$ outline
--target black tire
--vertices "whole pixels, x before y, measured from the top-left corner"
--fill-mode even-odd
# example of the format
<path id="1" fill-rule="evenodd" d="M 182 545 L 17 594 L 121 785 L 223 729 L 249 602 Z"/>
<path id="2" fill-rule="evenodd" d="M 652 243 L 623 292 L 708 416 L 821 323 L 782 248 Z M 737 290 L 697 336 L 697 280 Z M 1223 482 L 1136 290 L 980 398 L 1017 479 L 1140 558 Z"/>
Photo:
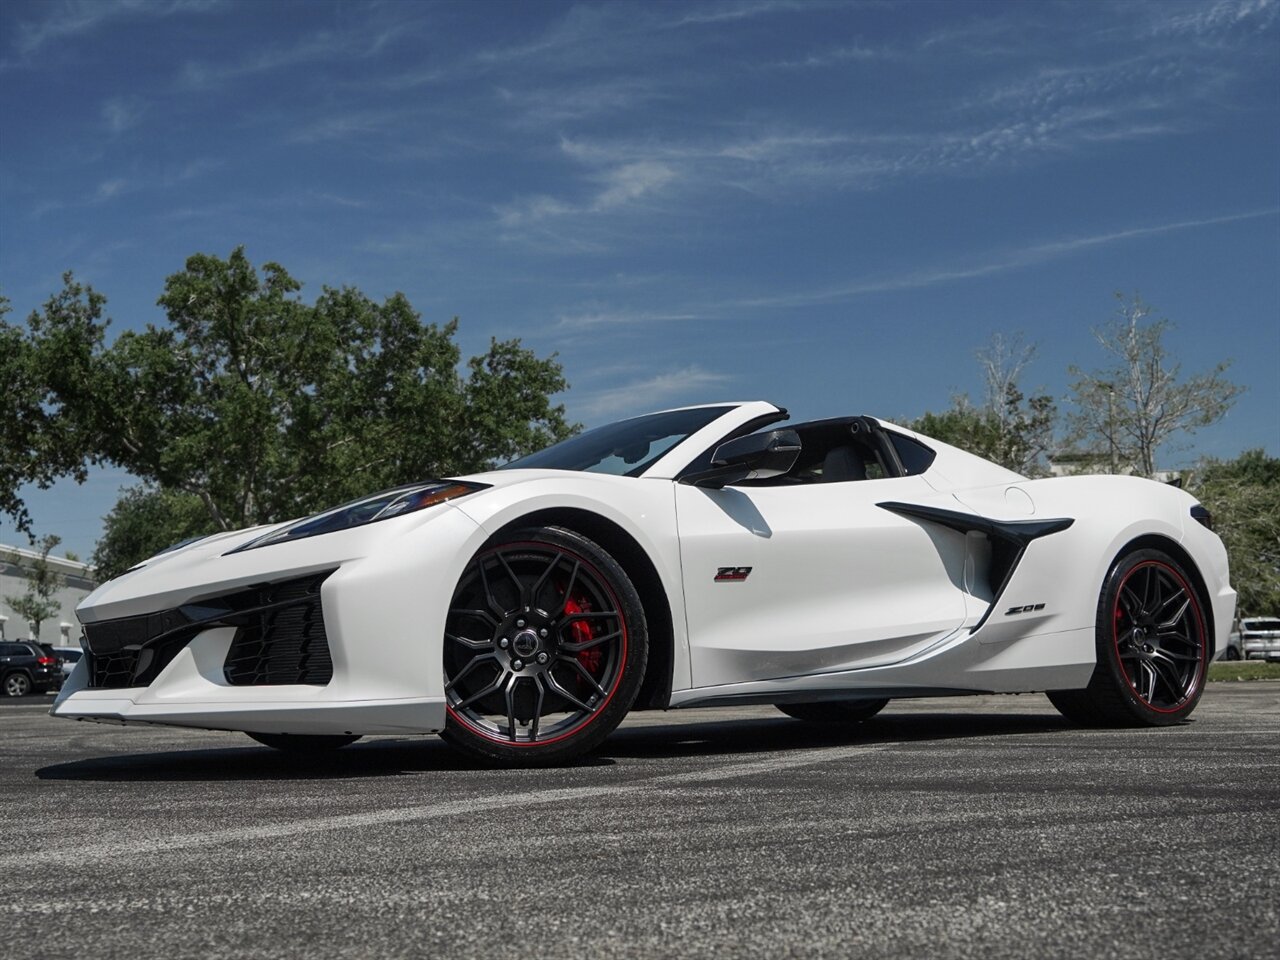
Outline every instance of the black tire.
<path id="1" fill-rule="evenodd" d="M 14 671 L 3 678 L 3 693 L 9 697 L 21 697 L 30 694 L 33 688 L 30 677 L 24 671 Z"/>
<path id="2" fill-rule="evenodd" d="M 447 622 L 442 654 L 448 715 L 442 737 L 460 751 L 487 764 L 509 767 L 542 766 L 568 762 L 596 748 L 627 714 L 639 690 L 647 660 L 647 629 L 640 597 L 623 568 L 600 546 L 576 532 L 558 526 L 516 530 L 481 548 L 458 581 Z"/>
<path id="3" fill-rule="evenodd" d="M 362 739 L 357 735 L 311 735 L 277 734 L 246 732 L 250 738 L 266 746 L 289 753 L 302 754 L 329 753 Z"/>
<path id="4" fill-rule="evenodd" d="M 1141 549 L 1120 557 L 1112 566 L 1099 597 L 1095 627 L 1097 662 L 1088 686 L 1082 690 L 1048 692 L 1049 699 L 1064 716 L 1081 726 L 1102 727 L 1165 726 L 1180 723 L 1190 715 L 1202 695 L 1207 667 L 1208 633 L 1204 609 L 1191 577 L 1180 563 L 1160 550 Z"/>
<path id="5" fill-rule="evenodd" d="M 887 698 L 875 700 L 831 701 L 804 703 L 779 703 L 775 705 L 781 712 L 795 719 L 813 723 L 845 723 L 865 721 L 876 715 L 890 702 Z"/>
<path id="6" fill-rule="evenodd" d="M 1225 651 L 1221 659 L 1224 661 L 1239 661 L 1241 657 L 1238 647 L 1232 646 L 1228 646 Z"/>

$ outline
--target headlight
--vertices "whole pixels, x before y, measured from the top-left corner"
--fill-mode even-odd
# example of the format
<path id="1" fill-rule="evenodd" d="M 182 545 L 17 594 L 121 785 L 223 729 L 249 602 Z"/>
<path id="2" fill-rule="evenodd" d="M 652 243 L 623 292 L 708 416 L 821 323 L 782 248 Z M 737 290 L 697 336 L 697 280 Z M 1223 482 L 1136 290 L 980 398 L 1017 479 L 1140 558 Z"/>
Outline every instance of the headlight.
<path id="1" fill-rule="evenodd" d="M 421 510 L 486 488 L 490 485 L 454 480 L 433 481 L 435 480 L 386 490 L 295 522 L 242 545 L 229 552 L 233 553 L 268 545 L 300 539 L 351 528 Z"/>

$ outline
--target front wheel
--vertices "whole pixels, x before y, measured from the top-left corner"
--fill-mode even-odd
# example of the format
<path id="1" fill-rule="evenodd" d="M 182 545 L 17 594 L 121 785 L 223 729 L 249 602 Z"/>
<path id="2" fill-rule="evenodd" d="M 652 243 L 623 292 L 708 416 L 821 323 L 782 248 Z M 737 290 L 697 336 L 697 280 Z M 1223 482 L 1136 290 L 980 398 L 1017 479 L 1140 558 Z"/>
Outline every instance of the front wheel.
<path id="1" fill-rule="evenodd" d="M 266 746 L 289 753 L 302 754 L 328 753 L 353 743 L 361 739 L 359 735 L 312 735 L 276 734 L 248 732 L 250 738 Z"/>
<path id="2" fill-rule="evenodd" d="M 1206 618 L 1191 578 L 1179 562 L 1160 550 L 1142 549 L 1119 558 L 1111 568 L 1100 596 L 1096 622 L 1097 663 L 1087 689 L 1049 692 L 1049 699 L 1066 718 L 1086 726 L 1167 726 L 1183 721 L 1194 709 L 1204 689 L 1208 650 Z"/>
<path id="3" fill-rule="evenodd" d="M 535 766 L 568 761 L 596 747 L 622 720 L 638 693 L 647 659 L 647 630 L 640 597 L 623 568 L 597 544 L 566 528 L 544 527 L 518 530 L 484 547 L 466 568 L 457 586 L 446 623 L 443 666 L 448 715 L 442 736 L 454 747 L 485 762 L 505 766 Z"/>

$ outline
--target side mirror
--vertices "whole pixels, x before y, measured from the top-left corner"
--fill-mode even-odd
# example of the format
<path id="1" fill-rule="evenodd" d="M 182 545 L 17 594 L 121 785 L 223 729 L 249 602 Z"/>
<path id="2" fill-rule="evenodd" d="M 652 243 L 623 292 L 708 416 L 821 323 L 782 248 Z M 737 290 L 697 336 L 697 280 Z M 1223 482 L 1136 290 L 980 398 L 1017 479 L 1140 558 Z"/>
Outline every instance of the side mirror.
<path id="1" fill-rule="evenodd" d="M 694 485 L 716 489 L 744 480 L 769 478 L 787 473 L 794 465 L 801 451 L 801 441 L 795 430 L 781 429 L 745 436 L 722 444 L 713 452 L 711 469 L 687 476 L 684 482 Z"/>

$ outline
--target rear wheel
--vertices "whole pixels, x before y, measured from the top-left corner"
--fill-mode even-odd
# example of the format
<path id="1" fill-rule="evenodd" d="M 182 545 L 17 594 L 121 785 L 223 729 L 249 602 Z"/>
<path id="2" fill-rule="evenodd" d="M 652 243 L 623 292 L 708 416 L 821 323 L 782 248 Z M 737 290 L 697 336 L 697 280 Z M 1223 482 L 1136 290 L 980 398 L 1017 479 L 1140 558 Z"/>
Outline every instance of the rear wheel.
<path id="1" fill-rule="evenodd" d="M 1235 646 L 1228 646 L 1221 658 L 1225 661 L 1238 661 L 1241 659 L 1239 651 Z"/>
<path id="2" fill-rule="evenodd" d="M 275 734 L 248 732 L 247 736 L 262 744 L 283 751 L 293 753 L 327 753 L 356 742 L 361 738 L 357 735 L 315 735 Z"/>
<path id="3" fill-rule="evenodd" d="M 31 679 L 25 673 L 15 672 L 5 677 L 3 684 L 4 695 L 11 697 L 20 697 L 28 695 L 32 689 Z"/>
<path id="4" fill-rule="evenodd" d="M 865 721 L 878 713 L 890 702 L 887 698 L 877 700 L 831 701 L 804 703 L 780 703 L 775 705 L 782 713 L 799 720 L 816 723 L 844 723 Z"/>
<path id="5" fill-rule="evenodd" d="M 1049 699 L 1066 718 L 1086 726 L 1161 726 L 1179 723 L 1193 711 L 1203 691 L 1207 663 L 1208 637 L 1204 612 L 1189 575 L 1177 561 L 1159 550 L 1143 549 L 1118 558 L 1108 575 L 1099 600 L 1096 624 L 1097 663 L 1087 689 L 1048 692 Z"/>
<path id="6" fill-rule="evenodd" d="M 507 766 L 529 766 L 568 761 L 596 747 L 622 720 L 637 695 L 647 660 L 647 633 L 640 597 L 622 567 L 598 545 L 574 532 L 557 526 L 519 530 L 480 551 L 464 571 L 451 604 L 444 641 L 444 671 L 448 718 L 442 736 L 453 746 L 484 761 Z"/>

